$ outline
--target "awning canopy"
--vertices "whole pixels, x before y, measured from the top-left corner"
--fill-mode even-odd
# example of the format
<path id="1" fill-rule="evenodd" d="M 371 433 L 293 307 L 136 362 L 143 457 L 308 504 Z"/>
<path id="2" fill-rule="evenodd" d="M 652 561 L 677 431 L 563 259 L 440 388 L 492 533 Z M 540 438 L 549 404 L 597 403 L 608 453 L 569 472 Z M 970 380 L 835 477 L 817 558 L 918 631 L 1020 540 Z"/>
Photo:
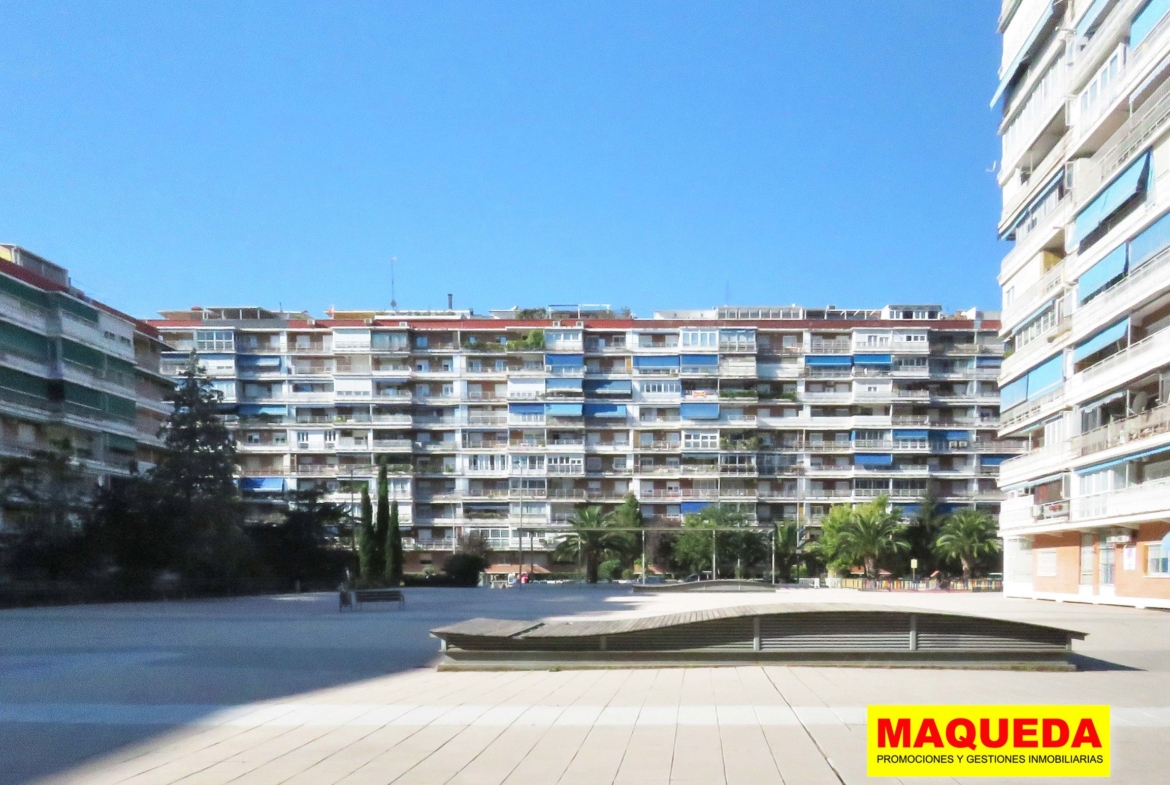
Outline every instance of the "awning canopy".
<path id="1" fill-rule="evenodd" d="M 1123 243 L 1108 254 L 1087 270 L 1080 276 L 1077 282 L 1077 292 L 1078 302 L 1082 304 L 1125 274 L 1127 270 L 1127 245 Z"/>
<path id="2" fill-rule="evenodd" d="M 279 368 L 281 364 L 281 357 L 277 356 L 256 356 L 242 355 L 238 357 L 238 364 L 242 367 L 265 368 Z"/>
<path id="3" fill-rule="evenodd" d="M 238 414 L 241 416 L 283 416 L 287 415 L 287 407 L 280 405 L 245 405 L 238 406 Z"/>
<path id="4" fill-rule="evenodd" d="M 580 367 L 584 366 L 584 354 L 545 354 L 545 365 L 552 367 Z"/>
<path id="5" fill-rule="evenodd" d="M 1075 472 L 1078 475 L 1089 474 L 1105 470 L 1123 464 L 1139 460 L 1156 455 L 1170 453 L 1170 445 L 1163 445 L 1165 446 L 1150 449 L 1125 456 L 1112 460 L 1076 469 Z"/>
<path id="6" fill-rule="evenodd" d="M 1006 455 L 983 455 L 980 460 L 982 466 L 998 466 L 1007 460 L 1011 459 L 1014 456 Z"/>
<path id="7" fill-rule="evenodd" d="M 584 405 L 584 416 L 591 418 L 601 418 L 624 419 L 628 416 L 627 406 L 623 404 L 597 403 L 588 403 Z"/>
<path id="8" fill-rule="evenodd" d="M 635 368 L 642 369 L 667 369 L 679 367 L 679 356 L 669 356 L 641 355 L 633 358 Z"/>
<path id="9" fill-rule="evenodd" d="M 1148 262 L 1170 245 L 1170 212 L 1149 226 L 1129 242 L 1129 270 L 1135 270 Z"/>
<path id="10" fill-rule="evenodd" d="M 1004 70 L 999 84 L 990 102 L 990 106 L 994 107 L 1014 81 L 1022 65 L 1033 54 L 1033 50 L 1040 38 L 1042 33 L 1051 20 L 1054 14 L 1054 0 L 1048 0 L 1047 7 L 1042 13 L 1038 21 L 1020 47 L 1013 59 Z"/>
<path id="11" fill-rule="evenodd" d="M 629 380 L 586 380 L 584 384 L 584 389 L 588 394 L 609 395 L 627 395 L 632 394 L 632 382 Z"/>
<path id="12" fill-rule="evenodd" d="M 545 412 L 547 416 L 566 417 L 581 417 L 583 412 L 583 406 L 579 403 L 550 403 L 545 406 Z"/>
<path id="13" fill-rule="evenodd" d="M 1074 361 L 1079 362 L 1126 338 L 1129 330 L 1130 318 L 1126 317 L 1076 346 L 1074 352 Z"/>
<path id="14" fill-rule="evenodd" d="M 854 457 L 854 464 L 862 466 L 893 466 L 893 454 L 856 454 Z"/>
<path id="15" fill-rule="evenodd" d="M 509 406 L 509 413 L 519 415 L 526 415 L 543 414 L 545 410 L 545 405 L 540 403 L 511 403 Z"/>
<path id="16" fill-rule="evenodd" d="M 717 403 L 682 403 L 680 406 L 680 415 L 683 419 L 700 420 L 707 420 L 718 419 L 720 415 L 720 405 Z"/>
<path id="17" fill-rule="evenodd" d="M 692 514 L 701 512 L 705 508 L 711 505 L 713 502 L 703 501 L 687 501 L 680 504 L 680 511 L 684 514 Z"/>
<path id="18" fill-rule="evenodd" d="M 719 365 L 719 358 L 717 354 L 685 354 L 681 356 L 681 365 L 686 366 L 715 367 Z"/>
<path id="19" fill-rule="evenodd" d="M 1133 19 L 1130 28 L 1129 47 L 1131 52 L 1137 48 L 1148 36 L 1153 29 L 1170 11 L 1170 0 L 1151 0 Z"/>
<path id="20" fill-rule="evenodd" d="M 957 441 L 970 440 L 972 432 L 964 430 L 947 430 L 940 435 L 948 441 Z"/>
<path id="21" fill-rule="evenodd" d="M 1069 250 L 1076 248 L 1080 244 L 1109 217 L 1125 203 L 1145 189 L 1149 165 L 1150 151 L 1141 155 L 1107 186 L 1076 216 Z"/>
<path id="22" fill-rule="evenodd" d="M 1085 37 L 1094 31 L 1101 16 L 1106 7 L 1113 1 L 1111 0 L 1095 0 L 1078 22 L 1075 29 L 1078 37 Z"/>
<path id="23" fill-rule="evenodd" d="M 916 429 L 906 429 L 902 430 L 893 430 L 893 438 L 897 439 L 920 440 L 929 438 L 929 431 Z"/>
<path id="24" fill-rule="evenodd" d="M 888 354 L 858 354 L 853 357 L 853 361 L 855 365 L 888 365 L 892 364 L 892 356 Z"/>
<path id="25" fill-rule="evenodd" d="M 285 489 L 285 480 L 279 477 L 273 478 L 267 478 L 245 477 L 240 480 L 240 484 L 241 490 L 259 492 L 283 492 Z"/>
<path id="26" fill-rule="evenodd" d="M 816 366 L 852 366 L 852 357 L 845 355 L 809 355 L 805 357 L 805 365 Z"/>

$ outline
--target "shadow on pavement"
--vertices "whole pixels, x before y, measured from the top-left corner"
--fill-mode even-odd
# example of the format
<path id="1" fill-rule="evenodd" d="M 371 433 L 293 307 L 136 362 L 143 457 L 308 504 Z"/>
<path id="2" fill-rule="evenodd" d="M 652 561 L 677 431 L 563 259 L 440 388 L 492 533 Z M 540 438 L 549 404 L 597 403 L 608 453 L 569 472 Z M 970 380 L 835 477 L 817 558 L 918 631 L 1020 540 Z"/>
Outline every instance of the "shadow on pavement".
<path id="1" fill-rule="evenodd" d="M 367 605 L 362 611 L 338 613 L 336 593 L 167 602 L 76 606 L 0 611 L 0 785 L 31 782 L 172 730 L 173 726 L 2 721 L 31 714 L 34 704 L 130 704 L 202 707 L 209 713 L 223 706 L 281 699 L 431 665 L 438 653 L 438 641 L 428 636 L 429 629 L 474 617 L 523 618 L 617 610 L 632 606 L 629 588 L 617 586 L 531 586 L 516 590 L 406 588 L 406 607 Z"/>

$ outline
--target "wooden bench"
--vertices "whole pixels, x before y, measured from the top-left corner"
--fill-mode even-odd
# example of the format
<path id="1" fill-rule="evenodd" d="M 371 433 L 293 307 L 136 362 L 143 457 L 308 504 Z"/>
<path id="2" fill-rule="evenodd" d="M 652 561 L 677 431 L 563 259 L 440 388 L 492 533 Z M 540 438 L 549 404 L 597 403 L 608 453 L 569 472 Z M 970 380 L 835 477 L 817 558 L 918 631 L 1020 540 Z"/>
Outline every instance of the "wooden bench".
<path id="1" fill-rule="evenodd" d="M 405 599 L 403 592 L 398 589 L 360 589 L 347 592 L 343 591 L 339 593 L 339 610 L 348 607 L 360 610 L 363 603 L 386 602 L 398 602 L 400 609 L 404 607 Z"/>

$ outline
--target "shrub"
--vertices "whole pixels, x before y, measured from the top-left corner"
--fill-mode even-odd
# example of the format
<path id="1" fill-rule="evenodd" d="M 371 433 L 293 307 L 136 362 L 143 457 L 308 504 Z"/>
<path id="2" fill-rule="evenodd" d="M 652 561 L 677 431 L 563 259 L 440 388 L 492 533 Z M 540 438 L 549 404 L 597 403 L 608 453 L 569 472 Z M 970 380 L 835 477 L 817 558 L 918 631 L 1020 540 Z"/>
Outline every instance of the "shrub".
<path id="1" fill-rule="evenodd" d="M 444 564 L 443 571 L 455 585 L 472 587 L 477 584 L 479 575 L 489 566 L 488 560 L 481 555 L 463 552 L 457 552 L 452 554 Z"/>
<path id="2" fill-rule="evenodd" d="M 620 577 L 622 569 L 621 561 L 616 559 L 611 559 L 601 563 L 599 567 L 599 577 L 605 580 L 610 581 Z"/>

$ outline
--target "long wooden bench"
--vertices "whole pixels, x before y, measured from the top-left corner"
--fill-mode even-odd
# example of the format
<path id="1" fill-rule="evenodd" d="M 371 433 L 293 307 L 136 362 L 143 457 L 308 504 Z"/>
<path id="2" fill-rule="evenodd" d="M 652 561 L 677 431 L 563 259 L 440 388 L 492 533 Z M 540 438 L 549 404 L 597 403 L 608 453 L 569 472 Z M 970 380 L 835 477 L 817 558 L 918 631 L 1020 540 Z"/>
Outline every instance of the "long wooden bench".
<path id="1" fill-rule="evenodd" d="M 351 591 L 340 591 L 339 596 L 339 610 L 350 607 L 359 611 L 363 603 L 388 602 L 398 602 L 400 609 L 404 607 L 405 599 L 403 592 L 398 589 L 383 589 L 359 589 Z"/>

